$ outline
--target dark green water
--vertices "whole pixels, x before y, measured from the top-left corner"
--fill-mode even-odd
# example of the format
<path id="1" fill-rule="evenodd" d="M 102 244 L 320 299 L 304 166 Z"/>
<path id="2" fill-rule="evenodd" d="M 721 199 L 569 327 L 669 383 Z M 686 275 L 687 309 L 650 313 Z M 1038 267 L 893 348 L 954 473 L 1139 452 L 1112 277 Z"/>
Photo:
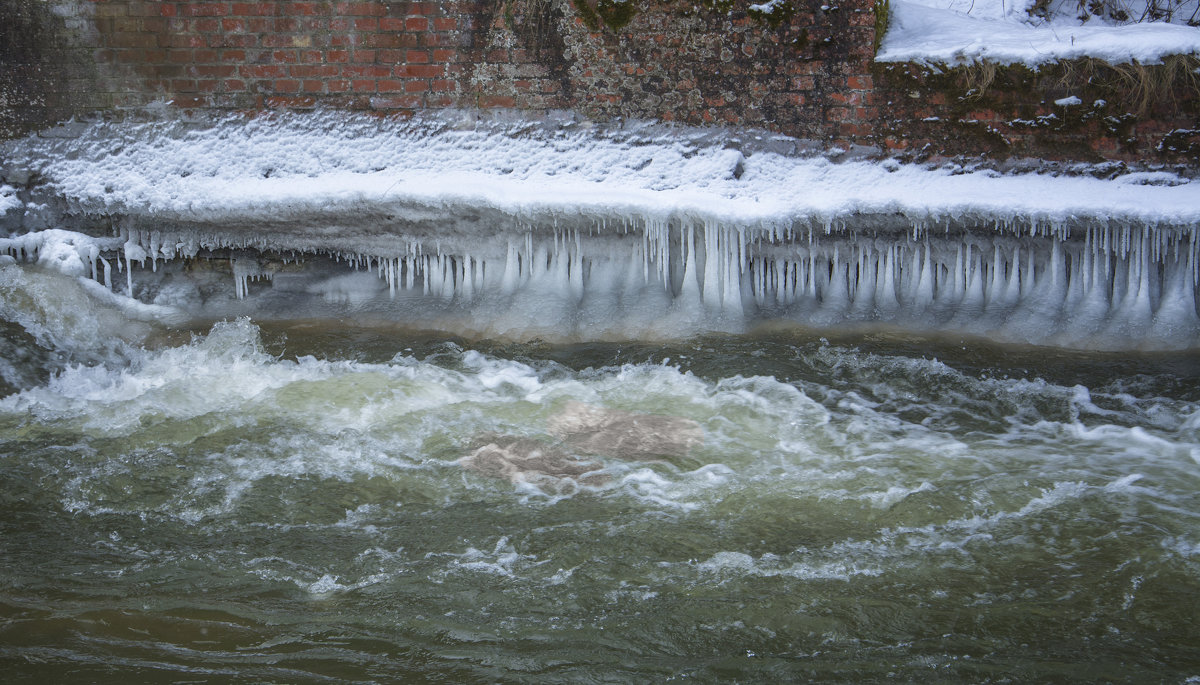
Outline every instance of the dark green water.
<path id="1" fill-rule="evenodd" d="M 68 321 L 50 308 L 32 317 L 44 326 L 36 340 L 13 323 L 4 327 L 7 395 L 0 403 L 0 671 L 9 682 L 793 682 L 1200 682 L 1200 359 L 1195 355 L 1102 355 L 882 334 L 825 339 L 796 330 L 665 344 L 513 344 L 337 325 L 223 323 L 192 333 L 106 324 L 111 314 L 91 312 Z M 518 436 L 572 451 L 550 428 L 573 401 L 610 411 L 687 418 L 704 431 L 702 443 L 656 460 L 572 452 L 599 465 L 592 480 L 535 473 L 495 479 L 458 463 L 486 435 Z M 7 293 L 10 320 L 23 305 Z"/>

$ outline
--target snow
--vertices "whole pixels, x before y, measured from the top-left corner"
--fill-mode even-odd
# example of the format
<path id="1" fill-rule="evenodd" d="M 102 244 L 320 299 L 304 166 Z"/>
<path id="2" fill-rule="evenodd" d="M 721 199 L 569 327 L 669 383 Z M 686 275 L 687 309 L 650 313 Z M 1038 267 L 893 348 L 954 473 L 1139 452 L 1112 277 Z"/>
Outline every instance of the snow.
<path id="1" fill-rule="evenodd" d="M 1116 26 L 1106 25 L 1097 20 L 1082 23 L 1072 16 L 1057 16 L 1048 21 L 1034 19 L 1027 13 L 1028 2 L 1007 3 L 1001 0 L 890 0 L 891 13 L 888 31 L 882 40 L 876 60 L 882 62 L 913 62 L 935 65 L 953 65 L 984 61 L 1006 64 L 1022 64 L 1032 67 L 1056 61 L 1089 57 L 1115 64 L 1134 62 L 1153 65 L 1170 55 L 1200 54 L 1200 28 L 1160 22 L 1148 22 Z"/>
<path id="2" fill-rule="evenodd" d="M 20 207 L 22 203 L 18 197 L 16 189 L 4 184 L 0 184 L 0 217 L 9 211 Z"/>
<path id="3" fill-rule="evenodd" d="M 325 220 L 339 232 L 314 238 L 355 250 L 354 239 L 377 230 L 354 229 L 370 217 L 394 215 L 441 224 L 429 231 L 452 233 L 457 223 L 447 217 L 468 214 L 521 222 L 655 222 L 681 219 L 771 230 L 806 223 L 826 227 L 862 216 L 895 216 L 914 226 L 980 220 L 1027 225 L 1098 221 L 1188 227 L 1200 222 L 1200 183 L 1176 176 L 1174 182 L 1123 183 L 1086 176 L 1023 174 L 854 159 L 837 151 L 819 155 L 798 141 L 775 135 L 633 124 L 606 130 L 580 121 L 479 121 L 466 114 L 405 120 L 382 120 L 343 113 L 224 119 L 209 126 L 171 122 L 90 125 L 77 140 L 60 142 L 31 138 L 10 149 L 10 157 L 36 168 L 76 210 L 150 217 L 161 222 L 255 223 L 284 231 L 288 222 Z"/>

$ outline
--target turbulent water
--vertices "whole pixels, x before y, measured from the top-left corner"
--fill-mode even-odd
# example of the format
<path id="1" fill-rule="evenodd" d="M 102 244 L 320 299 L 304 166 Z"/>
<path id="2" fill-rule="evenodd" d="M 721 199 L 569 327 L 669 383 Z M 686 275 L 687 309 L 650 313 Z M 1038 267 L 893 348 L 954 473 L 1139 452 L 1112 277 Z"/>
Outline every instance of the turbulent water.
<path id="1" fill-rule="evenodd" d="M 875 334 L 822 338 L 794 328 L 666 343 L 520 343 L 465 339 L 336 320 L 253 323 L 246 318 L 171 328 L 61 273 L 0 263 L 0 394 L 0 667 L 9 681 L 66 682 L 624 682 L 695 681 L 1198 682 L 1200 673 L 1200 358 L 1196 353 L 1108 354 L 990 345 L 979 340 Z"/>

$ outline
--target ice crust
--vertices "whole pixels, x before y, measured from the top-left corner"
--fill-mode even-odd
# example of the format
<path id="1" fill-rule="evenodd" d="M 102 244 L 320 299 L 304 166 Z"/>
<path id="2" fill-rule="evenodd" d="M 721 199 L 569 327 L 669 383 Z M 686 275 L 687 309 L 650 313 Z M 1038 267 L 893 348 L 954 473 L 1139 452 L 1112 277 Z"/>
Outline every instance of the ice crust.
<path id="1" fill-rule="evenodd" d="M 349 249 L 356 217 L 387 216 L 392 209 L 406 209 L 410 221 L 423 210 L 439 222 L 438 233 L 454 228 L 448 216 L 488 213 L 513 223 L 607 219 L 615 224 L 684 218 L 750 227 L 791 226 L 799 221 L 823 225 L 866 215 L 900 215 L 910 223 L 935 224 L 947 221 L 1058 222 L 1093 219 L 1188 226 L 1200 220 L 1200 184 L 1187 182 L 1168 187 L 1118 184 L 1092 177 L 1002 173 L 841 158 L 839 149 L 817 155 L 801 141 L 763 132 L 727 132 L 634 124 L 605 130 L 572 119 L 510 122 L 478 119 L 470 114 L 398 120 L 320 113 L 192 123 L 173 121 L 138 124 L 93 124 L 71 140 L 29 139 L 11 147 L 9 157 L 32 164 L 77 211 L 150 216 L 160 222 L 260 222 L 274 225 L 317 215 L 351 236 L 342 240 Z"/>
<path id="2" fill-rule="evenodd" d="M 48 230 L 0 240 L 0 253 L 49 267 L 154 307 L 201 316 L 362 316 L 468 333 L 554 339 L 677 337 L 708 331 L 740 331 L 771 319 L 822 327 L 869 323 L 966 332 L 1016 341 L 1107 348 L 1180 348 L 1200 345 L 1197 302 L 1200 184 L 1165 171 L 1131 173 L 1113 179 L 965 170 L 836 158 L 775 135 L 636 126 L 599 130 L 572 120 L 497 122 L 462 117 L 400 121 L 320 114 L 221 121 L 200 125 L 177 121 L 130 125 L 95 124 L 72 141 L 27 140 L 18 146 L 71 211 L 109 218 L 115 238 Z"/>

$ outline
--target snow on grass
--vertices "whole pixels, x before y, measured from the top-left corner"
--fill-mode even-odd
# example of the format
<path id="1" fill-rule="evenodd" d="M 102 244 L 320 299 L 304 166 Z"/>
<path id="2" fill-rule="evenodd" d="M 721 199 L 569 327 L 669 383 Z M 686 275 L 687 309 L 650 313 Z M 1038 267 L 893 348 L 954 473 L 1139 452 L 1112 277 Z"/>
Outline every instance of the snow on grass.
<path id="1" fill-rule="evenodd" d="M 1136 62 L 1144 64 L 1159 64 L 1165 56 L 1200 54 L 1200 28 L 1160 22 L 1148 22 L 1115 26 L 1096 21 L 1081 22 L 1072 16 L 1057 16 L 1046 22 L 1029 17 L 1027 3 L 996 0 L 890 0 L 891 13 L 888 31 L 881 42 L 876 61 L 955 65 L 983 61 L 1005 64 L 1022 64 L 1032 67 L 1060 60 L 1095 58 L 1114 64 Z"/>
<path id="2" fill-rule="evenodd" d="M 411 213 L 418 207 L 442 217 L 488 210 L 530 221 L 567 217 L 712 220 L 743 226 L 842 221 L 864 214 L 903 215 L 915 223 L 974 219 L 1024 222 L 1115 221 L 1192 226 L 1200 221 L 1200 184 L 1165 172 L 1124 182 L 1089 177 L 925 167 L 893 161 L 847 160 L 798 150 L 798 141 L 770 134 L 728 133 L 650 125 L 605 129 L 578 122 L 477 122 L 467 115 L 391 120 L 328 113 L 224 120 L 204 127 L 177 122 L 93 125 L 65 147 L 43 148 L 35 138 L 18 149 L 69 202 L 91 211 L 205 222 L 325 216 L 344 222 L 365 211 L 394 208 Z"/>

